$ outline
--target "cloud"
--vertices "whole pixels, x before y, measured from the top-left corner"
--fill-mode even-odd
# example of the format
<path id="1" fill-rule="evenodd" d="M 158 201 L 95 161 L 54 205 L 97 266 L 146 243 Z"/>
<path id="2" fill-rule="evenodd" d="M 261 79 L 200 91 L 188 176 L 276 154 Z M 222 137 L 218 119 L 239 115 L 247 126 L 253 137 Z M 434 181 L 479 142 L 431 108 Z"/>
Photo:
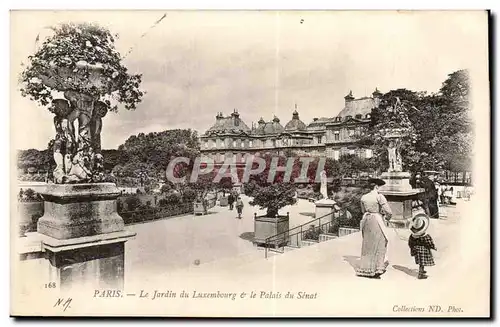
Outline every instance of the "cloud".
<path id="1" fill-rule="evenodd" d="M 23 69 L 17 64 L 33 53 L 33 45 L 25 40 L 35 40 L 36 36 L 45 26 L 68 20 L 92 20 L 120 34 L 116 46 L 123 53 L 134 48 L 124 61 L 131 73 L 143 73 L 143 87 L 147 92 L 136 111 L 121 110 L 118 114 L 109 114 L 104 118 L 103 147 L 115 148 L 133 133 L 175 128 L 193 128 L 202 133 L 214 123 L 216 113 L 221 111 L 228 115 L 235 107 L 249 126 L 261 117 L 270 120 L 274 114 L 278 115 L 284 125 L 290 118 L 296 102 L 302 120 L 307 123 L 315 117 L 333 117 L 343 108 L 345 95 L 351 89 L 356 97 L 369 96 L 377 86 L 382 92 L 402 87 L 415 90 L 436 91 L 449 73 L 466 67 L 473 59 L 462 47 L 480 47 L 482 41 L 476 38 L 480 30 L 463 29 L 461 17 L 467 18 L 471 14 L 455 12 L 446 19 L 440 14 L 400 14 L 393 12 L 298 12 L 193 12 L 171 11 L 159 25 L 150 29 L 152 23 L 162 16 L 164 12 L 72 12 L 68 14 L 44 12 L 17 12 L 13 14 L 12 30 L 15 36 L 11 51 L 13 75 Z M 33 137 L 21 139 L 17 147 L 44 147 L 53 132 L 49 114 L 39 114 L 41 110 L 14 91 L 11 104 Z M 40 123 L 40 118 L 50 121 Z"/>

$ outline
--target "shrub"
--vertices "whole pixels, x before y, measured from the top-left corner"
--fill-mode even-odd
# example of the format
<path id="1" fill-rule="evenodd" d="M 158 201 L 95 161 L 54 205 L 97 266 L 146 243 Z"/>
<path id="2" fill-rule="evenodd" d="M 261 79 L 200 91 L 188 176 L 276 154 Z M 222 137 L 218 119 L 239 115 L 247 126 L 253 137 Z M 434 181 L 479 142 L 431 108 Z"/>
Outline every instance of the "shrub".
<path id="1" fill-rule="evenodd" d="M 317 241 L 319 240 L 319 236 L 321 232 L 320 228 L 317 228 L 313 225 L 311 225 L 309 229 L 304 233 L 304 237 L 302 237 L 306 240 L 312 240 Z"/>
<path id="2" fill-rule="evenodd" d="M 273 184 L 266 186 L 257 186 L 253 194 L 254 198 L 249 204 L 253 206 L 258 206 L 262 209 L 267 209 L 266 217 L 275 217 L 280 209 L 288 205 L 292 205 L 296 203 L 295 192 L 296 189 L 294 184 L 288 183 L 279 183 L 277 184 Z"/>
<path id="3" fill-rule="evenodd" d="M 182 198 L 180 194 L 177 192 L 171 192 L 167 194 L 163 200 L 162 198 L 164 204 L 167 205 L 177 204 L 181 202 L 182 202 Z M 160 202 L 162 202 L 161 199 Z"/>
<path id="4" fill-rule="evenodd" d="M 28 201 L 34 201 L 36 198 L 36 193 L 33 189 L 29 188 L 24 191 L 25 200 L 26 199 Z"/>
<path id="5" fill-rule="evenodd" d="M 253 181 L 250 181 L 244 185 L 244 191 L 245 195 L 249 196 L 253 196 L 253 194 L 257 186 L 257 183 Z"/>
<path id="6" fill-rule="evenodd" d="M 166 183 L 161 186 L 160 191 L 162 194 L 166 194 L 167 193 L 171 190 L 172 190 L 172 185 L 170 183 Z"/>
<path id="7" fill-rule="evenodd" d="M 191 202 L 195 200 L 197 196 L 197 192 L 193 189 L 189 187 L 185 187 L 182 193 L 182 201 L 187 202 Z"/>
<path id="8" fill-rule="evenodd" d="M 328 232 L 330 234 L 338 235 L 340 224 L 338 219 L 334 219 L 329 227 Z"/>
<path id="9" fill-rule="evenodd" d="M 340 221 L 340 226 L 347 227 L 358 228 L 363 214 L 361 210 L 361 203 L 360 199 L 367 191 L 366 189 L 357 187 L 348 187 L 334 194 L 334 199 L 341 208 L 346 210 L 350 213 L 350 217 L 343 217 Z"/>
<path id="10" fill-rule="evenodd" d="M 121 200 L 119 199 L 118 198 L 116 202 L 117 206 L 117 211 L 120 212 L 123 210 L 123 204 Z"/>
<path id="11" fill-rule="evenodd" d="M 141 203 L 139 197 L 133 195 L 131 196 L 130 196 L 125 199 L 125 203 L 127 207 L 127 211 L 134 211 L 140 207 Z"/>

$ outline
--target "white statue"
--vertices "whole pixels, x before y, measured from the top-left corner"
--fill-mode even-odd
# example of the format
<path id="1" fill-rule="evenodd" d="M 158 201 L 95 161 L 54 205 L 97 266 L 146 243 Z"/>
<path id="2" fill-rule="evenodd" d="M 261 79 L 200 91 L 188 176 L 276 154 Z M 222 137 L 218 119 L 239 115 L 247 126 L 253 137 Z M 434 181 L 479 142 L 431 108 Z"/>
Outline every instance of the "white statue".
<path id="1" fill-rule="evenodd" d="M 327 171 L 323 170 L 320 175 L 321 179 L 321 183 L 320 192 L 324 199 L 326 199 L 328 198 L 327 189 L 327 177 L 326 172 Z"/>
<path id="2" fill-rule="evenodd" d="M 391 172 L 401 172 L 402 170 L 402 160 L 401 155 L 399 151 L 399 147 L 400 143 L 399 140 L 394 141 L 392 140 L 389 142 L 388 151 L 389 168 L 388 171 Z"/>
<path id="3" fill-rule="evenodd" d="M 391 140 L 389 143 L 388 150 L 388 154 L 389 168 L 388 170 L 389 172 L 396 171 L 397 153 L 396 154 L 397 151 L 395 146 L 394 141 Z"/>

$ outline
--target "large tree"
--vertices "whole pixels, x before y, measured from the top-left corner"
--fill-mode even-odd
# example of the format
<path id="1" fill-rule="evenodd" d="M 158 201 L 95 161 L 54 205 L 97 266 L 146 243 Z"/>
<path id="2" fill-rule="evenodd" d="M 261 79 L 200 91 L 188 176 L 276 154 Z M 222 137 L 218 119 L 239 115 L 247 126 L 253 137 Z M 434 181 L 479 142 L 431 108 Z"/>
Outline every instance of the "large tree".
<path id="1" fill-rule="evenodd" d="M 146 134 L 142 133 L 130 136 L 123 145 L 119 146 L 118 150 L 127 154 L 127 161 L 123 161 L 114 168 L 115 173 L 120 176 L 136 177 L 141 172 L 146 172 L 148 176 L 163 180 L 165 176 L 166 169 L 173 158 L 180 157 L 185 157 L 193 161 L 199 154 L 199 144 L 196 132 L 189 129 L 183 130 L 177 129 L 160 132 L 155 132 Z"/>
<path id="2" fill-rule="evenodd" d="M 434 138 L 437 152 L 445 163 L 444 168 L 455 171 L 470 171 L 473 145 L 473 128 L 470 113 L 469 99 L 470 87 L 470 78 L 467 70 L 460 70 L 449 75 L 448 79 L 442 85 L 439 95 L 443 98 L 443 102 L 438 119 L 440 131 Z"/>
<path id="3" fill-rule="evenodd" d="M 382 171 L 387 170 L 388 166 L 388 155 L 387 151 L 388 141 L 386 137 L 388 133 L 387 130 L 396 129 L 404 129 L 404 134 L 401 140 L 400 152 L 403 158 L 403 169 L 410 169 L 419 159 L 419 155 L 415 145 L 418 138 L 418 133 L 411 119 L 412 114 L 417 110 L 415 106 L 418 102 L 421 95 L 415 92 L 404 89 L 396 89 L 385 94 L 381 97 L 379 106 L 372 110 L 371 121 L 365 134 L 360 137 L 362 145 L 369 146 L 373 149 Z"/>
<path id="4" fill-rule="evenodd" d="M 383 95 L 380 106 L 372 110 L 372 119 L 367 131 L 360 140 L 361 144 L 373 148 L 380 167 L 384 170 L 388 168 L 387 148 L 381 130 L 393 121 L 403 121 L 411 124 L 411 133 L 403 138 L 403 144 L 401 148 L 404 169 L 414 172 L 428 169 L 437 170 L 447 169 L 455 171 L 471 171 L 472 143 L 472 126 L 469 107 L 469 93 L 470 85 L 468 73 L 465 69 L 449 74 L 438 93 L 429 94 L 402 89 L 394 90 Z M 394 116 L 393 105 L 398 98 L 399 98 L 405 113 L 404 119 Z"/>

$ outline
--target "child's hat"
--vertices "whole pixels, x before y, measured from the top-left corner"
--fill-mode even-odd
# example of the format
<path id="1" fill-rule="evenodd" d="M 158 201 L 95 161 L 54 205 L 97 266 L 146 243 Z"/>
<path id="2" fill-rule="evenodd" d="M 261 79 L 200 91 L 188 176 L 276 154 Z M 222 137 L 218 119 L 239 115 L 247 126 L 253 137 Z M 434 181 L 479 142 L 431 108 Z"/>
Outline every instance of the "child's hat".
<path id="1" fill-rule="evenodd" d="M 412 232 L 413 236 L 421 236 L 425 233 L 429 226 L 430 222 L 430 220 L 428 216 L 422 213 L 420 213 L 413 217 L 412 220 L 410 227 L 410 231 Z"/>

